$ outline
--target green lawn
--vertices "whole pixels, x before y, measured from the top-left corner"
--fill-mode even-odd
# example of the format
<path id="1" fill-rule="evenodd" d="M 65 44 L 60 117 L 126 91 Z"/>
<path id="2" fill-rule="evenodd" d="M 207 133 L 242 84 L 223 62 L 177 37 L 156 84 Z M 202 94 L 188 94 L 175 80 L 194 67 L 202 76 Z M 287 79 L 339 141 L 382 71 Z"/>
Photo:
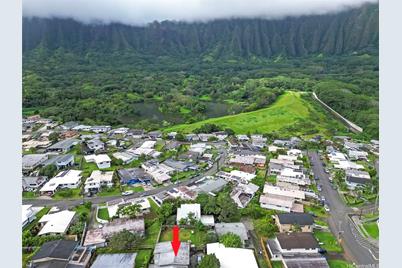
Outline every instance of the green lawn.
<path id="1" fill-rule="evenodd" d="M 181 228 L 180 231 L 180 240 L 182 241 L 186 241 L 190 240 L 192 244 L 193 244 L 197 247 L 203 246 L 206 244 L 207 240 L 207 232 L 205 231 L 200 231 Z M 160 241 L 171 241 L 172 239 L 172 229 L 170 228 L 162 232 L 160 239 Z"/>
<path id="2" fill-rule="evenodd" d="M 351 264 L 343 260 L 328 260 L 328 265 L 329 263 L 330 268 L 353 268 L 356 267 Z"/>
<path id="3" fill-rule="evenodd" d="M 81 189 L 79 188 L 75 189 L 63 189 L 58 191 L 53 195 L 53 199 L 57 200 L 66 199 L 77 199 L 81 198 L 80 191 L 81 193 Z"/>
<path id="4" fill-rule="evenodd" d="M 310 125 L 324 134 L 327 132 L 326 128 L 330 123 L 334 124 L 334 119 L 330 119 L 323 111 L 319 111 L 309 102 L 301 98 L 302 93 L 296 92 L 287 92 L 280 96 L 274 104 L 267 108 L 260 109 L 255 111 L 209 119 L 191 124 L 183 124 L 167 128 L 165 132 L 176 131 L 187 133 L 191 132 L 203 125 L 203 124 L 210 123 L 216 124 L 223 128 L 231 128 L 237 133 L 247 133 L 251 131 L 262 133 L 277 131 L 287 127 L 294 127 L 290 134 L 294 135 L 299 134 L 304 134 L 307 129 L 300 127 L 295 127 L 298 122 L 303 121 L 308 122 Z"/>
<path id="5" fill-rule="evenodd" d="M 318 217 L 319 217 L 323 218 L 328 216 L 327 215 L 325 209 L 321 206 L 305 206 L 304 209 L 306 213 L 312 212 L 313 213 Z"/>
<path id="6" fill-rule="evenodd" d="M 144 268 L 148 267 L 148 264 L 151 258 L 152 251 L 150 250 L 139 250 L 137 253 L 136 259 L 135 262 L 135 268 Z"/>
<path id="7" fill-rule="evenodd" d="M 320 246 L 330 252 L 342 252 L 342 249 L 339 244 L 335 237 L 331 232 L 319 231 L 315 231 L 314 234 L 315 236 L 319 242 L 323 242 L 324 244 Z"/>
<path id="8" fill-rule="evenodd" d="M 156 243 L 157 241 L 157 237 L 159 233 L 161 226 L 158 220 L 150 220 L 146 219 L 146 223 L 145 238 L 141 243 L 140 245 L 143 246 L 149 246 L 153 247 Z"/>
<path id="9" fill-rule="evenodd" d="M 364 223 L 363 226 L 364 228 L 367 232 L 372 238 L 377 239 L 379 238 L 379 231 L 378 224 L 375 222 L 371 222 L 369 223 Z"/>
<path id="10" fill-rule="evenodd" d="M 194 171 L 190 170 L 190 171 L 181 172 L 174 174 L 171 178 L 171 180 L 172 182 L 185 180 L 190 178 L 191 177 L 196 174 L 196 171 Z"/>
<path id="11" fill-rule="evenodd" d="M 282 268 L 283 267 L 282 262 L 283 261 L 272 261 L 271 264 L 272 264 L 272 268 Z"/>
<path id="12" fill-rule="evenodd" d="M 109 217 L 109 213 L 107 208 L 102 208 L 98 210 L 98 218 L 102 219 L 103 220 L 107 220 L 107 222 L 110 218 Z"/>
<path id="13" fill-rule="evenodd" d="M 22 192 L 22 197 L 25 198 L 29 199 L 36 198 L 40 195 L 36 192 L 24 192 L 26 191 Z"/>
<path id="14" fill-rule="evenodd" d="M 101 197 L 102 196 L 117 196 L 121 195 L 121 192 L 119 187 L 109 187 L 111 188 L 104 189 L 97 193 L 97 196 Z"/>

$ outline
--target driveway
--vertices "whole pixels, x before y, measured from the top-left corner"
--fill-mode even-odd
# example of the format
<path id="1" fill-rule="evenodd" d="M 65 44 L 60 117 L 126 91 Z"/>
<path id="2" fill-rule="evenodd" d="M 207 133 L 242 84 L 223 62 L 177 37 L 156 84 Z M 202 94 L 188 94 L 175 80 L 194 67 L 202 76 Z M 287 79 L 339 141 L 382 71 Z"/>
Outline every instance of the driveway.
<path id="1" fill-rule="evenodd" d="M 321 194 L 325 197 L 327 203 L 330 209 L 328 221 L 330 229 L 336 237 L 340 237 L 342 246 L 343 246 L 345 253 L 345 258 L 358 265 L 369 265 L 371 264 L 378 265 L 378 260 L 379 256 L 378 251 L 378 247 L 376 247 L 367 241 L 360 233 L 349 217 L 349 214 L 354 212 L 351 208 L 347 207 L 341 198 L 338 192 L 332 188 L 329 179 L 329 175 L 324 172 L 323 164 L 318 153 L 310 151 L 308 154 L 312 165 L 312 169 L 315 176 L 319 177 L 319 182 L 322 186 L 322 190 Z"/>

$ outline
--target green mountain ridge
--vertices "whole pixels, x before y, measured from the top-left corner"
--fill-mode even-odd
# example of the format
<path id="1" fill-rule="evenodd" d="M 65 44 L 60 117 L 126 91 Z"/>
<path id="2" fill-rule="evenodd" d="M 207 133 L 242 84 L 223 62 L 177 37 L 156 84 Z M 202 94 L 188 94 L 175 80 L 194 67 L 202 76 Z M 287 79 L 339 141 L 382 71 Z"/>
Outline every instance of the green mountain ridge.
<path id="1" fill-rule="evenodd" d="M 224 19 L 201 23 L 170 22 L 172 21 L 155 22 L 143 27 L 126 25 L 115 23 L 106 25 L 100 24 L 85 24 L 69 19 L 61 19 L 23 18 L 23 51 L 26 53 L 36 48 L 41 47 L 52 50 L 62 48 L 75 53 L 87 53 L 93 50 L 112 53 L 118 51 L 126 51 L 157 56 L 194 57 L 200 57 L 205 60 L 236 57 L 273 57 L 278 55 L 296 57 L 322 53 L 331 55 L 349 53 L 356 51 L 376 51 L 378 47 L 378 4 L 368 4 L 361 7 L 334 14 L 291 17 L 276 20 L 254 19 Z"/>

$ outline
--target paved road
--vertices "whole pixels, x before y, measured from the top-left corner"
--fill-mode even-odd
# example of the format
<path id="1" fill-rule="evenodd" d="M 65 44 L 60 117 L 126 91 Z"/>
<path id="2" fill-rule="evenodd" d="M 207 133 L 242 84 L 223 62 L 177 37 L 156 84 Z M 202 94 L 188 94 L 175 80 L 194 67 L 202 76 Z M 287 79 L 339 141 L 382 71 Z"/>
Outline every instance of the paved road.
<path id="1" fill-rule="evenodd" d="M 39 198 L 35 199 L 23 199 L 22 204 L 31 204 L 35 206 L 56 206 L 62 209 L 72 208 L 78 205 L 84 201 L 90 201 L 94 204 L 98 204 L 108 202 L 119 199 L 123 199 L 125 200 L 134 198 L 151 196 L 159 193 L 163 191 L 170 190 L 178 186 L 187 185 L 196 181 L 206 176 L 210 176 L 215 174 L 218 170 L 218 166 L 222 167 L 226 158 L 227 152 L 225 148 L 221 147 L 218 150 L 220 154 L 220 159 L 216 162 L 213 165 L 210 169 L 206 171 L 202 174 L 190 179 L 177 184 L 171 184 L 171 185 L 158 188 L 147 191 L 132 194 L 128 196 L 119 196 L 97 197 L 85 197 L 81 199 L 54 200 L 50 199 L 43 199 Z"/>
<path id="2" fill-rule="evenodd" d="M 330 229 L 335 236 L 340 235 L 342 245 L 344 249 L 346 258 L 358 265 L 378 265 L 378 247 L 376 247 L 370 243 L 363 237 L 361 235 L 352 222 L 348 214 L 353 212 L 353 210 L 345 205 L 338 192 L 332 188 L 329 179 L 329 175 L 325 173 L 321 160 L 317 152 L 307 152 L 311 161 L 314 175 L 319 177 L 319 182 L 322 186 L 322 190 L 321 194 L 325 197 L 327 203 L 330 208 L 329 216 L 328 220 Z"/>

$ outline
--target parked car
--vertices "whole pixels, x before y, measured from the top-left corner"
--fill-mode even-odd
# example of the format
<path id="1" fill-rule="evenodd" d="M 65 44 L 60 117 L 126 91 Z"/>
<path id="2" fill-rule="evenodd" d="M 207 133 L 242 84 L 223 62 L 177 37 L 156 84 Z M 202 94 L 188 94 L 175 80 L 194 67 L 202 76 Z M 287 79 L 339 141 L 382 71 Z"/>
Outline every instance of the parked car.
<path id="1" fill-rule="evenodd" d="M 131 190 L 127 191 L 126 191 L 122 193 L 123 196 L 127 196 L 133 194 L 133 191 Z"/>
<path id="2" fill-rule="evenodd" d="M 317 190 L 321 192 L 322 190 L 322 189 L 321 185 L 318 185 L 317 188 Z"/>
<path id="3" fill-rule="evenodd" d="M 324 206 L 325 211 L 329 212 L 330 210 L 329 206 L 326 204 Z"/>

